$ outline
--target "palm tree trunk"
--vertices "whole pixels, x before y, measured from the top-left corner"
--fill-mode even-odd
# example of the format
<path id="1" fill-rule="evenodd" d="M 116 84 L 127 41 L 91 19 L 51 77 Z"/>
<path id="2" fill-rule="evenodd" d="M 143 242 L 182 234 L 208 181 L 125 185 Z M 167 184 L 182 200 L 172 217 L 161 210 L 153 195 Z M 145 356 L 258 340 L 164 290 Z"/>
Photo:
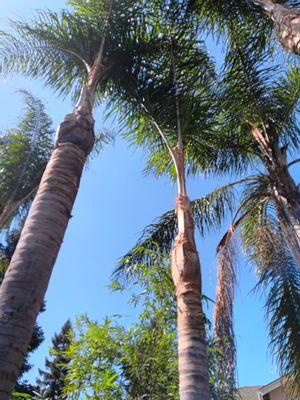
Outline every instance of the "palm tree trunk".
<path id="1" fill-rule="evenodd" d="M 209 373 L 209 365 L 206 347 L 205 328 L 205 318 L 202 307 L 202 289 L 200 263 L 194 236 L 194 222 L 189 200 L 186 194 L 185 183 L 183 154 L 178 149 L 176 158 L 179 187 L 184 191 L 178 194 L 176 200 L 176 210 L 178 225 L 178 234 L 175 240 L 172 253 L 172 275 L 176 290 L 177 301 L 178 325 L 178 351 L 179 373 L 179 384 L 180 400 L 210 400 Z"/>
<path id="2" fill-rule="evenodd" d="M 289 172 L 286 166 L 276 169 L 276 186 L 274 190 L 274 194 L 277 213 L 286 241 L 294 258 L 300 267 L 300 192 Z"/>
<path id="3" fill-rule="evenodd" d="M 91 115 L 84 114 L 77 108 L 73 113 L 66 116 L 58 131 L 57 143 L 43 176 L 36 196 L 32 205 L 15 252 L 0 288 L 0 400 L 8 400 L 13 389 L 31 337 L 37 315 L 40 311 L 51 273 L 69 220 L 71 216 L 71 211 L 76 197 L 85 160 L 94 143 L 93 122 Z"/>
<path id="4" fill-rule="evenodd" d="M 300 55 L 300 9 L 292 8 L 287 5 L 283 5 L 274 3 L 270 0 L 254 0 L 254 2 L 262 7 L 266 12 L 271 19 L 275 22 L 275 26 L 278 40 L 286 50 L 297 55 Z"/>

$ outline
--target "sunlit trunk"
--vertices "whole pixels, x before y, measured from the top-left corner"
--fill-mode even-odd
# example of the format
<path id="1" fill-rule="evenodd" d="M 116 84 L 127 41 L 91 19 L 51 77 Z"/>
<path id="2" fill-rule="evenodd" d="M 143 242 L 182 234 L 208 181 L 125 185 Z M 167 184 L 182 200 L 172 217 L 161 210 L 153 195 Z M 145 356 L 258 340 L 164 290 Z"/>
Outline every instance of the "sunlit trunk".
<path id="1" fill-rule="evenodd" d="M 178 234 L 175 240 L 172 255 L 172 276 L 176 288 L 178 321 L 178 338 L 179 384 L 180 400 L 210 400 L 209 375 L 209 365 L 206 347 L 205 328 L 205 318 L 202 307 L 202 296 L 200 263 L 196 247 L 194 235 L 194 222 L 189 200 L 186 194 L 178 193 L 176 200 L 176 211 L 178 223 Z M 179 167 L 180 180 L 180 187 L 185 190 L 184 173 L 181 174 Z"/>
<path id="2" fill-rule="evenodd" d="M 94 143 L 93 120 L 87 108 L 82 105 L 90 94 L 83 91 L 80 103 L 72 114 L 67 115 L 57 132 L 57 145 L 52 154 L 43 176 L 36 196 L 33 202 L 22 232 L 15 252 L 0 288 L 0 400 L 10 399 L 10 395 L 15 385 L 17 377 L 33 331 L 36 318 L 41 308 L 52 270 L 66 230 L 78 189 L 82 172 L 86 158 Z"/>
<path id="3" fill-rule="evenodd" d="M 290 7 L 287 5 L 283 5 L 274 3 L 270 0 L 254 0 L 255 3 L 260 5 L 266 12 L 270 18 L 274 21 L 277 34 L 277 38 L 284 48 L 288 51 L 295 54 L 300 55 L 300 9 Z"/>

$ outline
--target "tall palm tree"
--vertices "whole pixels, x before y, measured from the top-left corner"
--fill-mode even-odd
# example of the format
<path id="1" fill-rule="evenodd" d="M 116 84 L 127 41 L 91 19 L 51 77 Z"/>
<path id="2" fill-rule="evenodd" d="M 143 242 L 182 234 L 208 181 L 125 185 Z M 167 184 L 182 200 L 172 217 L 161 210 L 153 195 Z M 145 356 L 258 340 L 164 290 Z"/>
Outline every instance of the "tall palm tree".
<path id="1" fill-rule="evenodd" d="M 300 76 L 299 68 L 293 68 L 285 75 L 280 74 L 280 69 L 275 67 L 266 67 L 266 58 L 257 60 L 256 56 L 246 58 L 245 54 L 251 53 L 251 48 L 243 49 L 243 42 L 235 50 L 228 53 L 225 74 L 218 88 L 218 94 L 220 101 L 217 133 L 213 130 L 204 147 L 208 150 L 203 158 L 203 148 L 198 140 L 195 147 L 190 148 L 189 159 L 194 160 L 189 171 L 196 172 L 203 169 L 207 172 L 222 174 L 230 172 L 234 174 L 243 175 L 251 169 L 255 172 L 216 190 L 204 198 L 191 203 L 194 219 L 202 234 L 207 226 L 218 227 L 225 214 L 236 208 L 231 226 L 218 245 L 218 278 L 217 295 L 214 320 L 216 343 L 220 350 L 218 382 L 220 395 L 227 399 L 234 395 L 235 372 L 235 344 L 233 330 L 233 301 L 236 276 L 235 271 L 234 247 L 231 238 L 238 227 L 242 229 L 246 249 L 256 265 L 260 264 L 262 283 L 276 283 L 281 286 L 286 298 L 271 299 L 273 292 L 269 292 L 267 307 L 269 316 L 276 315 L 276 322 L 271 322 L 270 335 L 274 353 L 280 355 L 279 364 L 281 371 L 291 377 L 292 387 L 297 387 L 300 360 L 298 351 L 299 319 L 290 318 L 291 314 L 299 315 L 298 303 L 293 300 L 298 298 L 300 284 L 297 269 L 300 265 L 299 258 L 299 189 L 288 170 L 300 160 L 295 158 L 299 148 L 299 127 L 298 123 Z M 115 273 L 126 275 L 140 264 L 149 265 L 155 261 L 156 254 L 170 251 L 177 227 L 175 213 L 170 211 L 162 216 L 157 222 L 146 228 L 136 247 L 122 258 Z M 268 233 L 267 237 L 276 236 L 280 247 L 269 254 L 269 261 L 259 259 L 253 255 L 253 248 L 263 250 L 264 243 L 255 230 L 249 231 L 249 227 L 261 226 Z M 234 201 L 234 188 L 240 186 L 240 202 Z M 276 228 L 270 231 L 269 227 L 274 225 L 276 220 Z M 268 306 L 269 301 L 274 304 L 273 308 Z M 286 308 L 286 302 L 290 302 L 290 308 Z M 162 158 L 160 165 L 165 163 Z M 287 243 L 290 251 L 285 248 Z"/>
<path id="2" fill-rule="evenodd" d="M 126 130 L 126 137 L 135 145 L 144 147 L 150 155 L 146 169 L 155 170 L 158 174 L 165 172 L 177 181 L 176 216 L 178 231 L 173 243 L 171 260 L 173 281 L 176 289 L 178 321 L 179 390 L 181 400 L 210 399 L 209 381 L 205 334 L 205 318 L 203 312 L 201 298 L 201 275 L 200 264 L 194 237 L 194 221 L 188 194 L 186 179 L 186 167 L 192 168 L 193 160 L 188 158 L 194 146 L 202 144 L 202 155 L 209 149 L 204 144 L 212 128 L 213 114 L 210 98 L 213 92 L 215 76 L 213 64 L 207 55 L 202 43 L 196 39 L 197 35 L 193 19 L 187 17 L 183 9 L 169 8 L 161 4 L 155 10 L 154 15 L 148 22 L 147 31 L 150 35 L 154 34 L 161 43 L 161 52 L 152 56 L 148 60 L 140 59 L 135 72 L 128 80 L 128 87 L 123 86 L 114 103 L 121 113 L 120 121 Z M 201 133 L 194 135 L 197 126 L 201 126 Z"/>
<path id="3" fill-rule="evenodd" d="M 229 230 L 224 236 L 218 247 L 218 266 L 219 270 L 215 311 L 215 336 L 224 355 L 220 360 L 220 381 L 226 381 L 225 376 L 229 377 L 229 389 L 234 376 L 235 358 L 232 317 L 234 289 L 235 284 L 234 249 L 231 238 L 235 230 L 240 227 L 243 232 L 249 224 L 265 227 L 266 232 L 273 214 L 277 225 L 274 235 L 280 237 L 279 243 L 287 245 L 290 251 L 283 250 L 272 258 L 273 251 L 270 255 L 269 265 L 274 273 L 267 276 L 278 279 L 283 270 L 279 268 L 278 256 L 289 273 L 284 276 L 289 279 L 296 274 L 294 265 L 300 266 L 300 191 L 290 172 L 290 168 L 298 162 L 297 155 L 299 151 L 299 126 L 298 122 L 300 90 L 300 71 L 296 66 L 285 73 L 278 67 L 268 65 L 269 59 L 267 54 L 257 58 L 257 49 L 242 40 L 238 40 L 238 35 L 231 38 L 231 48 L 226 57 L 226 67 L 219 91 L 221 108 L 219 137 L 214 143 L 222 148 L 226 163 L 220 165 L 219 172 L 230 171 L 248 173 L 250 168 L 255 171 L 253 175 L 248 177 L 248 181 L 243 190 L 240 202 Z M 290 382 L 293 387 L 299 382 L 297 372 L 300 362 L 296 349 L 295 338 L 288 333 L 299 330 L 298 320 L 291 320 L 286 309 L 281 309 L 281 318 L 276 319 L 277 329 L 269 330 L 273 346 L 289 363 L 296 376 L 292 376 Z M 256 247 L 262 249 L 264 241 L 258 242 L 261 237 L 253 233 L 252 240 L 257 240 Z M 290 299 L 298 297 L 299 280 L 291 293 Z M 279 360 L 282 373 L 288 372 L 284 362 Z M 280 341 L 278 332 L 286 337 L 286 342 Z M 295 304 L 291 309 L 297 315 L 297 308 Z M 288 320 L 283 334 L 284 318 Z"/>
<path id="4" fill-rule="evenodd" d="M 52 121 L 45 112 L 44 106 L 40 100 L 36 98 L 28 92 L 22 91 L 25 104 L 25 108 L 24 115 L 16 127 L 2 133 L 0 137 L 0 169 L 1 173 L 0 188 L 0 230 L 7 227 L 12 217 L 19 213 L 22 217 L 26 213 L 33 199 L 43 172 L 50 157 L 53 145 L 54 132 L 52 128 Z"/>
<path id="5" fill-rule="evenodd" d="M 146 52 L 152 43 L 145 43 L 141 35 L 137 37 L 143 30 L 143 19 L 140 3 L 128 0 L 113 2 L 106 0 L 79 0 L 72 3 L 74 7 L 71 11 L 64 10 L 60 13 L 48 12 L 38 12 L 35 19 L 28 22 L 23 20 L 12 23 L 13 33 L 1 33 L 1 42 L 0 51 L 4 72 L 19 72 L 35 78 L 40 77 L 44 78 L 45 82 L 61 94 L 74 93 L 78 100 L 74 109 L 65 118 L 58 128 L 55 147 L 42 179 L 21 235 L 20 240 L 0 289 L 0 393 L 2 399 L 8 399 L 13 388 L 34 326 L 34 322 L 40 309 L 49 280 L 72 210 L 86 158 L 94 145 L 94 121 L 92 113 L 96 98 L 101 100 L 110 88 L 111 81 L 120 79 L 123 73 L 130 71 L 133 58 L 142 51 Z"/>

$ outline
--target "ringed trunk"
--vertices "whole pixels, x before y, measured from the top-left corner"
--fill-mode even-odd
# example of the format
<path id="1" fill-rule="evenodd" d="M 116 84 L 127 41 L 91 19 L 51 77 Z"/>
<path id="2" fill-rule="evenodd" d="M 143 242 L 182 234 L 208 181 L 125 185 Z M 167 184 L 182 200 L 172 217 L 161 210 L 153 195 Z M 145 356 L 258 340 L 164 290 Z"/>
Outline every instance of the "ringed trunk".
<path id="1" fill-rule="evenodd" d="M 68 115 L 58 129 L 57 138 L 57 144 L 52 154 L 43 176 L 36 196 L 33 202 L 22 232 L 15 252 L 0 288 L 0 400 L 8 400 L 15 386 L 16 380 L 33 331 L 36 318 L 41 308 L 52 270 L 66 230 L 78 189 L 82 172 L 86 158 L 94 143 L 93 122 L 91 114 L 83 113 L 77 108 L 73 113 Z"/>
<path id="2" fill-rule="evenodd" d="M 194 235 L 194 223 L 189 200 L 187 196 L 182 194 L 178 194 L 176 200 L 176 211 L 178 222 L 178 234 L 175 240 L 172 255 L 172 276 L 176 288 L 178 321 L 178 346 L 179 368 L 179 384 L 180 400 L 210 400 L 209 373 L 209 366 L 208 357 L 206 349 L 205 326 L 205 318 L 202 307 L 202 296 L 200 263 L 196 247 Z"/>

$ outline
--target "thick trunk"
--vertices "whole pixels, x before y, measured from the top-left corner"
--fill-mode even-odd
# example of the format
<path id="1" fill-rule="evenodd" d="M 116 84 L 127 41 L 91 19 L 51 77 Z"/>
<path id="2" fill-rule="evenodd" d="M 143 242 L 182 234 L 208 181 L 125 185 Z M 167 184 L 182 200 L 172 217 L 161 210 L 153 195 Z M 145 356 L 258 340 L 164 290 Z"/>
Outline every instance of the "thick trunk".
<path id="1" fill-rule="evenodd" d="M 209 375 L 209 366 L 208 357 L 206 349 L 205 328 L 205 319 L 202 308 L 201 293 L 201 280 L 200 263 L 195 243 L 194 234 L 194 224 L 189 201 L 186 196 L 178 194 L 176 201 L 176 210 L 178 221 L 178 234 L 175 240 L 172 256 L 172 273 L 173 279 L 176 289 L 178 317 L 178 344 L 179 366 L 179 388 L 181 400 L 210 400 Z"/>
<path id="2" fill-rule="evenodd" d="M 275 172 L 276 176 L 276 182 L 274 190 L 274 195 L 277 213 L 287 243 L 298 265 L 300 266 L 300 192 L 289 172 L 286 166 L 277 169 Z"/>
<path id="3" fill-rule="evenodd" d="M 94 142 L 93 123 L 91 115 L 83 115 L 77 110 L 72 114 L 68 115 L 60 126 L 57 135 L 57 145 L 51 157 L 43 176 L 36 196 L 32 205 L 18 244 L 0 289 L 0 400 L 10 399 L 10 395 L 13 389 L 31 337 L 36 317 L 40 310 L 50 277 L 71 213 L 78 189 L 81 175 L 86 158 Z"/>
<path id="4" fill-rule="evenodd" d="M 275 24 L 277 35 L 279 41 L 285 49 L 290 52 L 295 54 L 300 55 L 300 10 L 295 8 L 290 7 L 287 5 L 283 5 L 274 3 L 270 0 L 254 0 L 254 2 L 262 6 L 271 19 L 275 22 Z"/>

